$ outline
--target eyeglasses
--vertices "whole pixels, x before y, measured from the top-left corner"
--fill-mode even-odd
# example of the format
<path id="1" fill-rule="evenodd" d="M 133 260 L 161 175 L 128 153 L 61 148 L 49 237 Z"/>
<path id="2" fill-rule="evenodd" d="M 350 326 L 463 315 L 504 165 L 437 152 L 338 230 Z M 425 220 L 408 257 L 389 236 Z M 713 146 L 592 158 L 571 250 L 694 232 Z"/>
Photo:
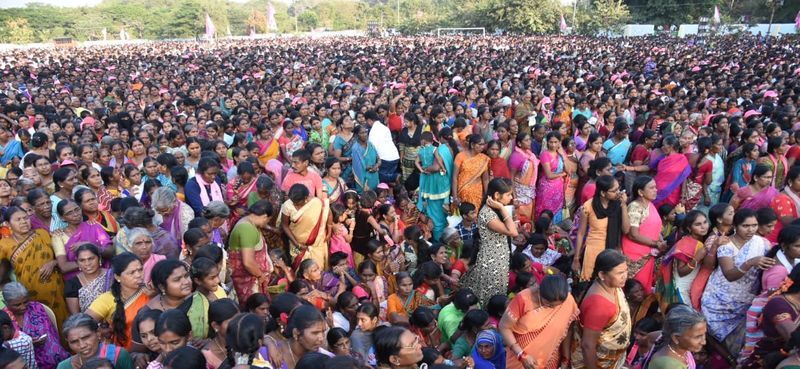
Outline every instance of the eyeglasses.
<path id="1" fill-rule="evenodd" d="M 406 346 L 401 346 L 401 349 L 414 349 L 419 346 L 420 342 L 420 340 L 419 336 L 415 334 L 413 342 L 410 345 Z"/>

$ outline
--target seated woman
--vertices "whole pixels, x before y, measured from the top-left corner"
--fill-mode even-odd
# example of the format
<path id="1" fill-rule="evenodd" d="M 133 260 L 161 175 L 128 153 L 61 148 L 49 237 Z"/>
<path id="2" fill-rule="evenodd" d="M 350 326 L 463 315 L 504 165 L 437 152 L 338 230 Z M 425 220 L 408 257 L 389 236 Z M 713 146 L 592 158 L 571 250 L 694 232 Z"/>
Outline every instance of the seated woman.
<path id="1" fill-rule="evenodd" d="M 239 312 L 238 306 L 233 300 L 227 299 L 221 299 L 211 303 L 209 309 L 209 319 L 212 329 L 209 333 L 209 339 L 203 348 L 202 352 L 206 359 L 210 369 L 216 369 L 220 367 L 228 354 L 226 337 L 228 325 Z"/>
<path id="2" fill-rule="evenodd" d="M 144 287 L 143 269 L 141 260 L 135 255 L 131 253 L 123 253 L 113 258 L 111 263 L 115 279 L 112 283 L 110 291 L 102 294 L 95 299 L 85 312 L 97 321 L 108 321 L 111 326 L 115 345 L 130 348 L 132 340 L 131 330 L 133 326 L 133 322 L 140 309 L 146 305 L 150 298 Z"/>
<path id="3" fill-rule="evenodd" d="M 110 361 L 115 369 L 134 369 L 133 361 L 129 353 L 124 348 L 116 346 L 113 344 L 105 344 L 101 342 L 98 332 L 98 323 L 88 314 L 80 313 L 71 316 L 63 323 L 62 333 L 70 348 L 76 354 L 58 363 L 57 369 L 68 369 L 81 368 L 88 361 L 95 358 L 104 358 Z"/>
<path id="4" fill-rule="evenodd" d="M 21 283 L 11 282 L 3 286 L 2 293 L 6 305 L 3 309 L 11 318 L 16 330 L 23 332 L 32 338 L 34 346 L 34 356 L 40 368 L 47 369 L 54 369 L 58 362 L 70 356 L 59 343 L 58 338 L 59 337 L 55 320 L 51 320 L 49 307 L 37 301 L 30 300 L 28 291 Z"/>
<path id="5" fill-rule="evenodd" d="M 506 351 L 503 343 L 503 339 L 497 331 L 488 329 L 480 332 L 477 336 L 475 344 L 470 355 L 475 364 L 475 368 L 506 368 Z"/>
<path id="6" fill-rule="evenodd" d="M 326 301 L 335 301 L 339 294 L 340 294 L 346 290 L 346 284 L 344 280 L 341 280 L 329 272 L 322 270 L 320 265 L 312 259 L 306 259 L 301 262 L 297 270 L 296 276 L 300 279 L 306 280 L 311 283 L 315 289 L 324 293 L 327 295 Z"/>
<path id="7" fill-rule="evenodd" d="M 388 285 L 385 279 L 378 274 L 376 264 L 370 260 L 365 260 L 358 265 L 357 272 L 361 281 L 354 287 L 352 291 L 358 298 L 362 302 L 367 301 L 375 305 L 385 307 L 388 296 Z"/>
<path id="8" fill-rule="evenodd" d="M 389 296 L 387 303 L 387 317 L 389 322 L 393 325 L 408 325 L 410 316 L 418 306 L 430 306 L 434 305 L 434 301 L 430 299 L 423 293 L 418 293 L 414 286 L 414 282 L 411 275 L 406 272 L 398 272 L 395 277 L 398 284 L 397 292 Z"/>
<path id="9" fill-rule="evenodd" d="M 351 334 L 351 338 L 352 350 L 355 357 L 360 359 L 369 365 L 376 365 L 376 360 L 373 339 L 373 334 L 380 322 L 378 315 L 379 311 L 375 305 L 365 304 L 358 308 L 357 315 L 358 326 L 355 331 Z"/>
<path id="10" fill-rule="evenodd" d="M 193 293 L 192 283 L 187 265 L 175 259 L 168 259 L 158 262 L 152 269 L 152 284 L 159 294 L 151 299 L 147 304 L 147 308 L 160 310 L 166 312 L 172 309 L 178 309 L 188 316 L 192 326 L 192 337 L 199 339 L 206 339 L 208 332 L 208 314 L 209 300 L 201 293 Z"/>

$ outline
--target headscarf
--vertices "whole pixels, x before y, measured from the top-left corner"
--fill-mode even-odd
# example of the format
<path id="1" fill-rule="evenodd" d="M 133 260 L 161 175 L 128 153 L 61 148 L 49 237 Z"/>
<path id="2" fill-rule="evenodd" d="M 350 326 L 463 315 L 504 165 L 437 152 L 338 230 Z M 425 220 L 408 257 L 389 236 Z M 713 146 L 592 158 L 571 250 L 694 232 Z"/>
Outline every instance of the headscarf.
<path id="1" fill-rule="evenodd" d="M 472 350 L 471 355 L 475 363 L 474 369 L 502 369 L 506 368 L 506 354 L 502 339 L 498 332 L 494 330 L 483 330 L 478 335 L 474 346 Z M 486 359 L 479 354 L 478 347 L 481 344 L 490 344 L 494 346 L 494 352 L 491 358 Z"/>

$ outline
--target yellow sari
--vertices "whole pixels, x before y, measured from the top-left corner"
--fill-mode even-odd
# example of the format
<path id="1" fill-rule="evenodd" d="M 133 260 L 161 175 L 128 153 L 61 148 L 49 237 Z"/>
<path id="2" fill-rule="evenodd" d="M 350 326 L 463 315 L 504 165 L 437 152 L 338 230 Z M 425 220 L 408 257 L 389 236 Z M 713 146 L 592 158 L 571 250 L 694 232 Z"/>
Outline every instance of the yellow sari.
<path id="1" fill-rule="evenodd" d="M 601 331 L 597 347 L 595 360 L 598 368 L 618 369 L 622 368 L 625 362 L 625 357 L 632 329 L 632 322 L 629 307 L 621 288 L 618 288 L 616 302 L 618 306 L 618 312 L 612 323 Z M 573 369 L 581 369 L 585 367 L 585 361 L 580 343 L 582 338 L 582 326 L 578 323 L 572 344 L 572 353 L 571 357 Z"/>
<path id="2" fill-rule="evenodd" d="M 289 218 L 289 227 L 298 242 L 307 247 L 305 251 L 301 250 L 298 244 L 291 244 L 290 253 L 293 259 L 293 266 L 296 268 L 302 260 L 308 259 L 312 259 L 316 261 L 321 268 L 327 267 L 328 249 L 327 235 L 328 231 L 327 226 L 328 214 L 330 207 L 328 199 L 322 200 L 313 196 L 299 209 L 295 208 L 291 200 L 287 200 L 282 206 L 281 215 Z"/>
<path id="3" fill-rule="evenodd" d="M 280 154 L 280 148 L 277 140 L 273 138 L 267 144 L 260 140 L 256 141 L 259 146 L 259 152 L 258 161 L 262 167 L 266 167 L 268 162 L 273 159 L 277 159 Z"/>
<path id="4" fill-rule="evenodd" d="M 50 234 L 42 229 L 36 229 L 25 240 L 19 243 L 12 237 L 0 239 L 0 259 L 9 260 L 13 267 L 17 277 L 17 281 L 21 283 L 28 289 L 30 299 L 34 300 L 46 305 L 52 309 L 60 326 L 68 315 L 65 303 L 63 277 L 56 267 L 48 279 L 41 281 L 39 277 L 39 271 L 43 265 L 55 259 Z"/>

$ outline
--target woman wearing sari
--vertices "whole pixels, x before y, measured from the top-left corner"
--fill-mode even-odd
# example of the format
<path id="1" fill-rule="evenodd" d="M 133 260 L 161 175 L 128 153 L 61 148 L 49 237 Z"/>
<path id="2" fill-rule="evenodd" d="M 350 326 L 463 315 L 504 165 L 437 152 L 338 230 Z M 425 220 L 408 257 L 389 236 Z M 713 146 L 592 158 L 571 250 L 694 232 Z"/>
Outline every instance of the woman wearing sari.
<path id="1" fill-rule="evenodd" d="M 247 211 L 248 196 L 254 192 L 256 185 L 255 170 L 251 162 L 244 162 L 237 164 L 237 176 L 228 183 L 226 189 L 227 204 L 230 209 L 230 217 L 227 219 L 231 229 Z"/>
<path id="2" fill-rule="evenodd" d="M 755 166 L 750 183 L 736 191 L 734 196 L 731 201 L 731 205 L 734 209 L 745 208 L 754 210 L 758 210 L 765 207 L 769 207 L 772 200 L 779 192 L 770 184 L 773 180 L 773 171 L 767 165 L 759 164 Z"/>
<path id="3" fill-rule="evenodd" d="M 70 356 L 59 343 L 58 328 L 50 318 L 45 305 L 36 301 L 29 301 L 29 294 L 27 289 L 21 284 L 17 282 L 10 282 L 3 287 L 2 294 L 6 305 L 3 309 L 9 316 L 16 331 L 24 332 L 33 339 L 34 347 L 34 356 L 39 368 L 48 369 L 54 369 L 60 361 Z"/>
<path id="4" fill-rule="evenodd" d="M 708 251 L 704 246 L 703 241 L 708 233 L 709 227 L 708 219 L 700 210 L 693 210 L 686 215 L 683 222 L 683 231 L 686 235 L 674 245 L 662 262 L 659 283 L 657 287 L 659 302 L 663 312 L 672 303 L 683 303 L 699 310 L 702 292 L 714 267 L 713 263 L 707 263 L 705 257 Z"/>
<path id="5" fill-rule="evenodd" d="M 175 191 L 167 187 L 159 187 L 152 193 L 152 209 L 162 217 L 162 221 L 160 227 L 171 234 L 177 240 L 182 240 L 184 232 L 189 229 L 188 225 L 195 215 L 194 210 L 187 204 L 177 198 Z"/>
<path id="6" fill-rule="evenodd" d="M 567 337 L 573 322 L 577 319 L 579 312 L 577 303 L 569 292 L 568 284 L 564 276 L 545 276 L 540 284 L 535 284 L 518 293 L 511 301 L 500 321 L 498 329 L 507 348 L 506 365 L 507 369 L 519 369 L 531 367 L 553 369 L 568 363 L 571 340 Z"/>
<path id="7" fill-rule="evenodd" d="M 111 246 L 112 240 L 102 227 L 96 223 L 89 221 L 83 221 L 80 207 L 74 201 L 64 200 L 57 206 L 60 217 L 67 222 L 67 226 L 52 233 L 52 247 L 65 281 L 75 276 L 79 271 L 76 249 L 83 244 L 88 243 L 98 246 L 105 259 L 109 261 L 115 251 Z M 107 262 L 103 265 L 108 266 Z"/>
<path id="8" fill-rule="evenodd" d="M 450 144 L 445 141 L 438 146 L 433 146 L 433 133 L 424 131 L 421 135 L 421 146 L 418 152 L 417 163 L 420 174 L 419 196 L 417 204 L 417 208 L 433 221 L 433 239 L 438 241 L 447 225 L 447 213 L 445 207 L 451 194 L 450 187 L 453 168 L 453 157 Z M 444 128 L 441 133 L 449 134 L 449 128 Z"/>
<path id="9" fill-rule="evenodd" d="M 463 201 L 473 204 L 476 208 L 480 208 L 489 179 L 489 166 L 490 158 L 483 153 L 485 142 L 481 136 L 477 134 L 468 135 L 468 149 L 459 153 L 455 156 L 453 168 L 452 183 L 452 188 L 456 190 L 453 199 L 455 205 L 459 205 Z"/>
<path id="10" fill-rule="evenodd" d="M 272 261 L 268 254 L 268 247 L 261 230 L 271 228 L 269 222 L 275 212 L 269 200 L 260 200 L 250 207 L 247 215 L 241 218 L 230 233 L 228 259 L 235 291 L 240 302 L 245 302 L 253 293 L 266 293 L 273 267 Z"/>
<path id="11" fill-rule="evenodd" d="M 289 199 L 281 206 L 281 226 L 290 242 L 290 253 L 293 259 L 292 265 L 296 268 L 303 259 L 314 259 L 318 265 L 327 265 L 329 230 L 331 229 L 332 219 L 330 215 L 329 199 L 322 200 L 317 197 L 309 197 L 308 188 L 301 184 L 294 184 L 289 190 L 288 195 Z"/>
<path id="12" fill-rule="evenodd" d="M 755 297 L 752 290 L 758 279 L 758 269 L 765 270 L 776 264 L 775 259 L 764 256 L 770 247 L 770 242 L 756 234 L 758 224 L 755 211 L 748 209 L 741 209 L 734 215 L 733 224 L 736 230 L 729 243 L 720 246 L 717 250 L 718 267 L 713 272 L 701 299 L 701 311 L 708 318 L 709 332 L 727 348 L 728 352 L 734 355 L 739 352 L 744 341 L 746 312 Z"/>
<path id="13" fill-rule="evenodd" d="M 269 161 L 273 159 L 277 159 L 280 155 L 280 146 L 276 137 L 280 137 L 283 133 L 281 128 L 273 134 L 272 126 L 269 124 L 261 124 L 257 126 L 256 133 L 256 138 L 255 142 L 259 145 L 258 159 L 259 163 L 262 167 L 266 166 Z"/>
<path id="14" fill-rule="evenodd" d="M 85 312 L 96 298 L 109 290 L 113 279 L 113 273 L 110 268 L 103 268 L 101 264 L 102 259 L 100 251 L 95 245 L 89 244 L 83 244 L 78 247 L 75 252 L 77 256 L 78 264 L 80 271 L 76 276 L 65 282 L 65 296 L 68 309 L 70 314 Z"/>
<path id="15" fill-rule="evenodd" d="M 421 306 L 430 307 L 436 305 L 435 301 L 428 298 L 424 293 L 420 293 L 414 286 L 414 282 L 412 277 L 408 272 L 401 271 L 396 274 L 395 278 L 397 285 L 397 291 L 389 296 L 387 302 L 387 317 L 389 322 L 394 325 L 409 323 L 409 319 L 417 308 Z"/>
<path id="16" fill-rule="evenodd" d="M 354 123 L 349 114 L 343 114 L 341 118 L 337 123 L 338 131 L 330 148 L 332 156 L 338 158 L 342 166 L 341 178 L 346 182 L 350 188 L 354 183 L 352 168 L 352 162 L 353 158 L 351 152 L 352 147 L 357 139 L 354 133 Z"/>
<path id="17" fill-rule="evenodd" d="M 93 191 L 87 188 L 82 188 L 75 192 L 74 198 L 76 203 L 81 207 L 85 221 L 98 225 L 111 237 L 115 236 L 119 230 L 119 224 L 110 212 L 104 211 L 99 209 L 99 204 L 97 200 L 97 197 Z"/>
<path id="18" fill-rule="evenodd" d="M 577 200 L 578 194 L 579 179 L 578 172 L 580 151 L 579 153 L 576 149 L 575 138 L 567 136 L 561 141 L 562 147 L 560 152 L 564 160 L 564 169 L 567 174 L 565 178 L 565 204 L 564 208 L 568 211 L 566 215 L 569 219 L 575 212 L 576 208 L 579 204 Z"/>
<path id="19" fill-rule="evenodd" d="M 706 190 L 704 193 L 704 205 L 707 207 L 718 202 L 719 202 L 722 191 L 722 187 L 725 180 L 725 169 L 724 162 L 722 159 L 722 155 L 724 148 L 724 142 L 722 138 L 717 136 L 712 135 L 711 140 L 712 144 L 705 159 L 713 165 L 710 172 L 710 183 L 707 184 Z M 700 165 L 704 164 L 702 161 Z"/>
<path id="20" fill-rule="evenodd" d="M 585 183 L 588 177 L 590 162 L 600 157 L 606 157 L 605 153 L 602 151 L 603 143 L 603 138 L 598 132 L 591 132 L 588 137 L 585 151 L 581 154 L 579 162 L 579 176 L 581 180 L 581 183 Z"/>
<path id="21" fill-rule="evenodd" d="M 535 217 L 538 218 L 544 210 L 550 210 L 555 216 L 554 223 L 559 223 L 563 215 L 565 178 L 568 174 L 564 171 L 564 158 L 560 155 L 559 150 L 561 146 L 561 135 L 557 132 L 551 132 L 546 135 L 545 141 L 547 145 L 540 155 L 543 175 L 539 177 L 538 185 L 536 188 L 536 206 Z"/>
<path id="22" fill-rule="evenodd" d="M 603 143 L 603 150 L 604 150 L 614 166 L 620 165 L 624 162 L 632 144 L 628 138 L 630 130 L 626 120 L 622 117 L 618 117 L 615 122 L 611 137 Z"/>
<path id="23" fill-rule="evenodd" d="M 761 334 L 758 340 L 750 348 L 750 352 L 746 352 L 747 346 L 740 352 L 740 362 L 743 368 L 749 369 L 754 368 L 763 368 L 765 357 L 778 351 L 782 352 L 785 345 L 790 339 L 793 333 L 800 324 L 800 268 L 794 267 L 780 283 L 776 278 L 771 278 L 773 283 L 777 282 L 778 287 L 767 293 L 765 297 L 765 304 L 757 317 L 758 329 Z M 800 228 L 793 226 L 784 229 L 790 229 L 793 234 L 790 238 L 795 239 L 791 246 L 796 252 L 800 251 L 798 243 L 800 232 Z M 775 277 L 785 274 L 785 270 L 781 270 Z M 782 262 L 772 268 L 783 268 Z M 790 263 L 795 260 L 786 260 Z"/>
<path id="24" fill-rule="evenodd" d="M 739 363 L 744 364 L 754 351 L 758 345 L 758 352 L 757 356 L 762 357 L 766 354 L 780 349 L 787 339 L 789 335 L 783 336 L 777 333 L 788 333 L 784 332 L 775 332 L 775 326 L 768 321 L 763 319 L 764 308 L 768 302 L 784 283 L 793 271 L 800 260 L 800 226 L 790 226 L 783 229 L 778 237 L 779 247 L 774 247 L 765 256 L 777 259 L 777 263 L 770 268 L 762 272 L 760 278 L 760 294 L 755 298 L 747 311 L 745 343 L 739 355 Z M 800 274 L 796 274 L 799 279 Z M 775 338 L 779 338 L 777 343 Z"/>
<path id="25" fill-rule="evenodd" d="M 138 257 L 131 253 L 126 252 L 115 256 L 111 262 L 114 275 L 114 280 L 109 291 L 102 294 L 95 299 L 85 312 L 96 321 L 107 321 L 112 329 L 113 339 L 114 344 L 124 347 L 130 348 L 133 341 L 131 331 L 136 314 L 148 303 L 150 297 L 144 287 L 142 264 Z"/>
<path id="26" fill-rule="evenodd" d="M 418 116 L 411 112 L 404 113 L 404 120 L 405 126 L 400 133 L 398 139 L 398 145 L 401 159 L 402 180 L 406 181 L 417 169 L 415 164 L 421 143 L 420 140 L 423 127 Z"/>
<path id="27" fill-rule="evenodd" d="M 622 251 L 628 259 L 629 275 L 642 283 L 646 295 L 650 295 L 655 284 L 656 270 L 656 254 L 666 251 L 667 244 L 661 237 L 662 221 L 657 209 L 652 202 L 657 197 L 657 189 L 655 181 L 650 176 L 639 176 L 634 182 L 632 190 L 632 199 L 627 208 L 630 225 L 629 232 L 622 239 Z"/>
<path id="28" fill-rule="evenodd" d="M 533 214 L 536 195 L 536 184 L 538 177 L 539 161 L 535 154 L 531 151 L 531 146 L 532 138 L 530 134 L 523 132 L 519 132 L 516 138 L 516 145 L 512 154 L 509 160 L 509 167 L 513 179 L 515 204 L 519 215 L 533 219 Z"/>
<path id="29" fill-rule="evenodd" d="M 745 143 L 743 151 L 746 155 L 734 162 L 730 171 L 728 181 L 729 192 L 725 201 L 727 201 L 740 189 L 751 183 L 752 175 L 755 168 L 757 159 L 759 158 L 760 152 L 757 146 L 752 143 Z"/>
<path id="30" fill-rule="evenodd" d="M 31 224 L 33 229 L 43 229 L 49 232 L 52 220 L 52 208 L 53 204 L 48 194 L 43 189 L 37 188 L 28 192 L 27 197 L 27 201 L 33 208 L 34 212 L 31 217 Z"/>
<path id="31" fill-rule="evenodd" d="M 340 160 L 335 157 L 330 157 L 326 159 L 324 177 L 322 177 L 322 184 L 329 200 L 332 204 L 337 203 L 344 204 L 344 193 L 349 189 L 341 177 L 343 165 Z"/>
<path id="32" fill-rule="evenodd" d="M 175 308 L 186 314 L 191 324 L 191 334 L 194 339 L 201 340 L 207 338 L 209 325 L 208 318 L 208 310 L 210 303 L 207 297 L 199 291 L 193 291 L 193 286 L 189 271 L 189 266 L 185 263 L 176 259 L 167 259 L 158 262 L 152 269 L 152 287 L 159 293 L 147 302 L 146 307 L 164 312 Z"/>
<path id="33" fill-rule="evenodd" d="M 626 257 L 616 250 L 608 249 L 601 252 L 597 257 L 594 269 L 593 281 L 580 305 L 580 316 L 573 340 L 571 359 L 573 369 L 621 368 L 625 360 L 625 356 L 631 334 L 632 326 L 629 308 L 623 292 L 623 288 L 627 279 L 627 270 Z"/>
<path id="34" fill-rule="evenodd" d="M 78 183 L 78 176 L 77 172 L 73 167 L 67 166 L 63 166 L 53 173 L 53 181 L 55 185 L 56 192 L 51 195 L 50 197 L 52 208 L 50 227 L 50 231 L 54 231 L 67 225 L 58 215 L 55 207 L 63 200 L 72 198 L 72 192 L 74 188 Z"/>
<path id="35" fill-rule="evenodd" d="M 784 185 L 784 181 L 788 172 L 787 160 L 786 159 L 785 154 L 789 147 L 788 143 L 781 137 L 772 137 L 768 139 L 767 154 L 758 161 L 768 166 L 774 172 L 774 177 L 771 184 L 776 188 Z"/>
<path id="36" fill-rule="evenodd" d="M 692 173 L 692 169 L 689 164 L 687 157 L 680 152 L 680 144 L 678 138 L 673 135 L 667 135 L 662 139 L 661 151 L 663 155 L 661 160 L 651 161 L 650 165 L 655 168 L 656 174 L 654 178 L 658 191 L 657 197 L 653 202 L 656 208 L 663 204 L 668 204 L 674 207 L 681 201 L 681 194 L 683 185 Z"/>
<path id="37" fill-rule="evenodd" d="M 778 234 L 783 227 L 788 225 L 800 216 L 800 166 L 796 165 L 790 169 L 787 175 L 785 187 L 771 202 L 771 206 L 778 215 L 778 221 L 772 234 Z"/>
<path id="38" fill-rule="evenodd" d="M 60 272 L 57 268 L 58 264 L 52 249 L 50 234 L 42 229 L 32 230 L 28 214 L 22 209 L 18 207 L 11 207 L 6 210 L 4 215 L 12 232 L 11 237 L 0 238 L 0 260 L 9 260 L 15 272 L 17 279 L 29 292 L 29 297 L 33 300 L 43 303 L 52 309 L 58 322 L 63 322 L 67 315 L 67 311 L 63 293 L 63 279 Z"/>
<path id="39" fill-rule="evenodd" d="M 368 190 L 374 190 L 379 183 L 379 176 L 378 171 L 380 167 L 380 159 L 374 146 L 368 140 L 368 136 L 369 132 L 366 126 L 359 125 L 354 130 L 354 135 L 358 138 L 351 148 L 351 156 L 355 187 L 359 193 Z"/>

